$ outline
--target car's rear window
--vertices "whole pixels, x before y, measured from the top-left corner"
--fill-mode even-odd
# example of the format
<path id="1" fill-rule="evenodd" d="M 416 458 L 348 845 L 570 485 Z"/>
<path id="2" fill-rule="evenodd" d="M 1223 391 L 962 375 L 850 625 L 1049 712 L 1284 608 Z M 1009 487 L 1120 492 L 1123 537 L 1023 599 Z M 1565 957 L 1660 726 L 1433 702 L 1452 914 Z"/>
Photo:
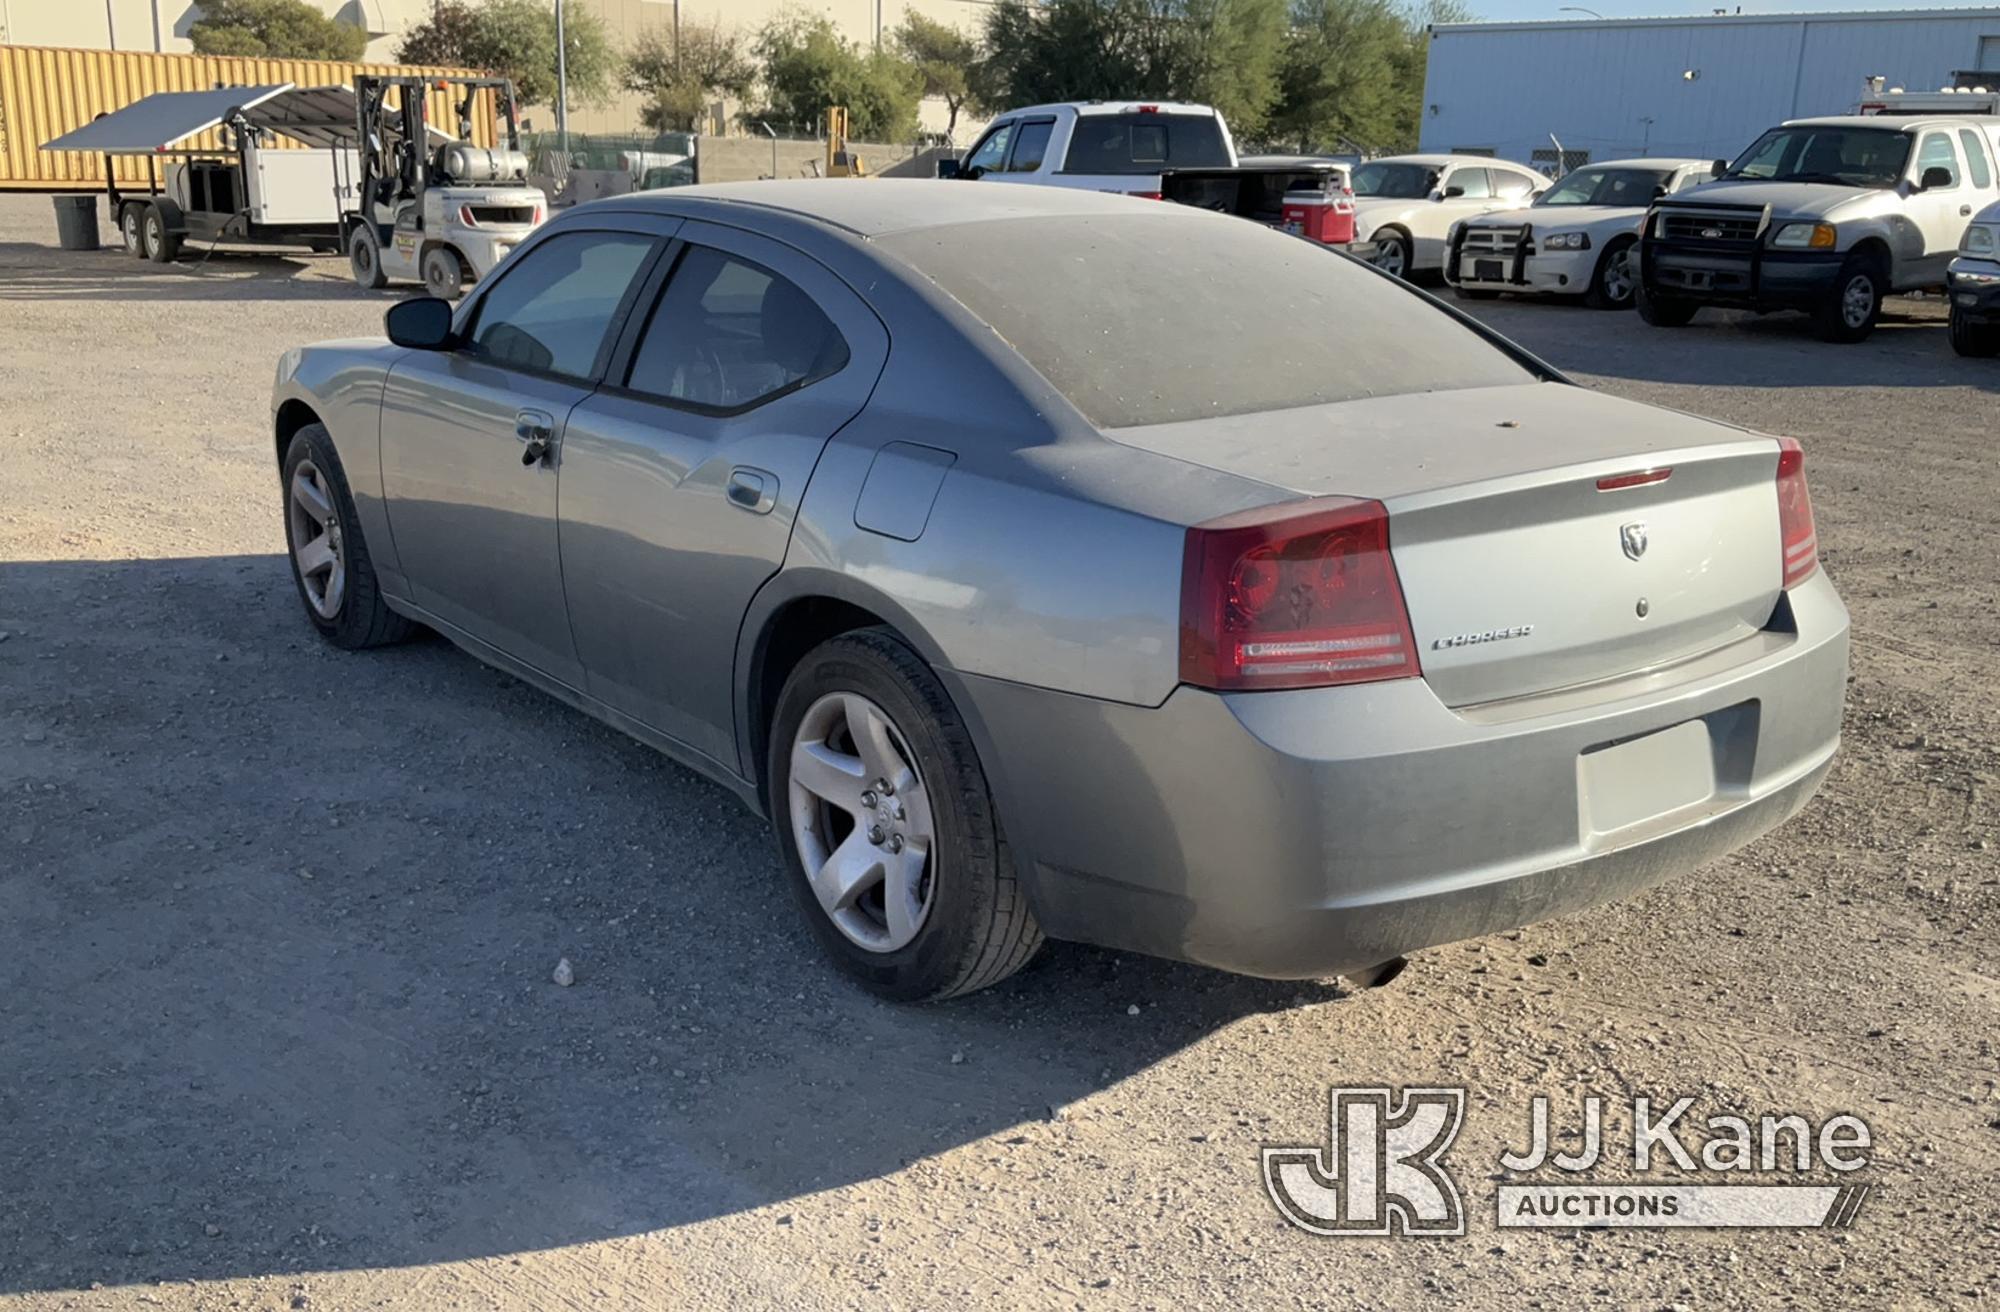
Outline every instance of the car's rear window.
<path id="1" fill-rule="evenodd" d="M 1328 249 L 1240 219 L 1203 215 L 1135 200 L 1130 214 L 1005 219 L 914 230 L 877 238 L 881 247 L 907 261 L 992 328 L 1096 425 L 1114 428 L 1268 411 L 1360 398 L 1533 381 L 1523 365 L 1422 296 Z"/>
<path id="2" fill-rule="evenodd" d="M 1071 173 L 1119 175 L 1155 174 L 1169 168 L 1229 167 L 1231 161 L 1218 118 L 1210 114 L 1128 114 L 1079 114 L 1062 170 Z"/>

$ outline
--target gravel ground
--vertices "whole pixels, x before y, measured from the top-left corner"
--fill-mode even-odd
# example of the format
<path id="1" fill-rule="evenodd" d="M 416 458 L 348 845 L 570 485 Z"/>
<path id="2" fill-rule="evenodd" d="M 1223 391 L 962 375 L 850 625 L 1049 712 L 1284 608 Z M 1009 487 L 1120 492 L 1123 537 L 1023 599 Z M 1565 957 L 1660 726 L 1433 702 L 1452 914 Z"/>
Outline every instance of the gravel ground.
<path id="1" fill-rule="evenodd" d="M 1704 321 L 1675 334 L 1568 307 L 1495 304 L 1480 313 L 1591 386 L 1805 438 L 1826 563 L 1853 610 L 1856 646 L 1844 752 L 1819 800 L 1789 825 L 1734 857 L 1618 906 L 1423 955 L 1382 991 L 1260 982 L 1061 944 L 1000 989 L 931 1010 L 877 1005 L 828 973 L 789 905 L 766 830 L 718 789 L 437 641 L 350 657 L 315 641 L 288 582 L 266 410 L 272 363 L 286 345 L 376 331 L 386 298 L 357 292 L 334 260 L 218 254 L 202 269 L 56 251 L 47 198 L 1 197 L 0 212 L 0 1055 L 0 1308 L 567 1308 L 774 1303 L 795 1307 L 1392 1306 L 1452 1298 L 1480 1306 L 1993 1308 L 2000 1299 L 2000 1218 L 1992 1203 L 2000 1125 L 2000 880 L 1993 857 L 2000 709 L 1992 422 L 2000 365 L 1954 358 L 1936 304 L 1911 303 L 1865 346 L 1821 346 L 1794 319 Z M 1860 1113 L 1874 1126 L 1873 1196 L 1845 1232 L 1497 1232 L 1490 1181 L 1538 1092 L 1571 1114 L 1584 1093 L 1698 1096 L 1697 1112 Z M 1329 1084 L 1468 1085 L 1471 1114 L 1452 1152 L 1473 1216 L 1465 1239 L 1322 1240 L 1285 1228 L 1259 1186 L 1258 1146 L 1323 1136 Z M 566 955 L 577 983 L 549 983 Z"/>

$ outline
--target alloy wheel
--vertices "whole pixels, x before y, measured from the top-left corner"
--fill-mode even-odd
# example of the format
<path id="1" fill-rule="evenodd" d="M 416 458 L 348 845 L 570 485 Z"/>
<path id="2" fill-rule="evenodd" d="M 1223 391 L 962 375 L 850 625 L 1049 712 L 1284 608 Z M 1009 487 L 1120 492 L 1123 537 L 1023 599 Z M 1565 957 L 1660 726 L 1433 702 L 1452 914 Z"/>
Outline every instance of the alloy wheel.
<path id="1" fill-rule="evenodd" d="M 1604 275 L 1604 292 L 1607 300 L 1616 305 L 1622 305 L 1631 300 L 1635 291 L 1635 284 L 1632 274 L 1632 250 L 1629 246 L 1610 257 Z"/>
<path id="2" fill-rule="evenodd" d="M 912 753 L 881 706 L 854 692 L 834 692 L 815 700 L 801 721 L 790 750 L 790 819 L 799 857 L 822 910 L 847 938 L 868 951 L 887 954 L 910 944 L 932 911 L 937 885 L 933 856 L 937 844 L 932 810 Z"/>
<path id="3" fill-rule="evenodd" d="M 324 620 L 336 619 L 344 596 L 346 573 L 340 522 L 327 481 L 311 460 L 302 461 L 294 471 L 287 504 L 295 568 L 310 607 Z"/>
<path id="4" fill-rule="evenodd" d="M 1849 280 L 1842 292 L 1841 314 L 1844 324 L 1851 329 L 1860 329 L 1868 322 L 1874 306 L 1874 287 L 1872 278 L 1866 274 L 1858 274 Z"/>
<path id="5" fill-rule="evenodd" d="M 1378 269 L 1397 277 L 1405 276 L 1405 264 L 1401 242 L 1391 240 L 1378 249 L 1373 262 Z"/>

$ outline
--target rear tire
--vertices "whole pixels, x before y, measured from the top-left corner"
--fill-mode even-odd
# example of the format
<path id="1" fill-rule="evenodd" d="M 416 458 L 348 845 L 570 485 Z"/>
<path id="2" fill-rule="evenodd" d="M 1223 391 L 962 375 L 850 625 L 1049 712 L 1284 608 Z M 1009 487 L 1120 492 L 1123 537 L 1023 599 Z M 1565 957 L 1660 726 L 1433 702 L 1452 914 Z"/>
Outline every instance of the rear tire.
<path id="1" fill-rule="evenodd" d="M 2000 324 L 1975 319 L 1953 307 L 1949 321 L 1949 335 L 1952 348 L 1960 357 L 1985 358 L 2000 354 Z"/>
<path id="2" fill-rule="evenodd" d="M 1658 297 L 1649 293 L 1642 280 L 1636 285 L 1634 301 L 1641 319 L 1651 326 L 1673 328 L 1684 327 L 1692 321 L 1699 306 L 1694 303 L 1676 299 Z"/>
<path id="3" fill-rule="evenodd" d="M 338 455 L 325 426 L 316 423 L 301 427 L 288 445 L 282 471 L 286 534 L 295 584 L 308 619 L 324 638 L 343 649 L 356 650 L 404 641 L 417 629 L 413 622 L 389 609 L 384 601 Z"/>
<path id="4" fill-rule="evenodd" d="M 349 237 L 348 250 L 351 270 L 358 286 L 366 290 L 379 290 L 386 286 L 387 280 L 382 268 L 381 254 L 378 241 L 366 223 L 355 226 Z"/>
<path id="5" fill-rule="evenodd" d="M 122 243 L 126 253 L 136 258 L 145 258 L 144 225 L 146 206 L 139 202 L 127 202 L 121 208 L 119 215 L 119 226 Z"/>
<path id="6" fill-rule="evenodd" d="M 421 270 L 426 288 L 431 295 L 447 300 L 456 300 L 463 291 L 466 275 L 465 263 L 454 249 L 440 245 L 427 252 L 423 257 Z"/>
<path id="7" fill-rule="evenodd" d="M 1041 932 L 1018 879 L 974 745 L 941 683 L 914 650 L 885 628 L 869 628 L 837 636 L 809 652 L 787 678 L 773 714 L 766 798 L 792 890 L 822 947 L 841 970 L 875 993 L 898 1002 L 940 999 L 983 989 L 1020 969 L 1041 945 Z M 912 864 L 909 853 L 921 842 L 923 855 Z"/>
<path id="8" fill-rule="evenodd" d="M 1593 309 L 1624 310 L 1633 307 L 1637 286 L 1634 264 L 1636 243 L 1631 238 L 1610 244 L 1597 261 L 1590 285 L 1584 297 L 1585 304 Z"/>
<path id="9" fill-rule="evenodd" d="M 170 263 L 178 258 L 183 240 L 181 232 L 177 231 L 181 218 L 178 208 L 168 201 L 155 201 L 146 206 L 142 221 L 142 245 L 145 256 L 152 262 L 161 264 Z"/>
<path id="10" fill-rule="evenodd" d="M 1847 344 L 1857 343 L 1870 336 L 1877 323 L 1886 286 L 1876 260 L 1857 252 L 1844 262 L 1833 288 L 1813 312 L 1815 334 L 1823 341 Z"/>

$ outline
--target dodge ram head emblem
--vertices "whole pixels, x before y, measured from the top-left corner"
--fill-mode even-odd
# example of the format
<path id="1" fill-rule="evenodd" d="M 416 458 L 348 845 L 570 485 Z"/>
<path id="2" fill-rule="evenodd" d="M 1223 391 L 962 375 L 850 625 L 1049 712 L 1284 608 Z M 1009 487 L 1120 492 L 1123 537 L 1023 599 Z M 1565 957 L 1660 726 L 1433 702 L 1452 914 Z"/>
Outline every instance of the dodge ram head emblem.
<path id="1" fill-rule="evenodd" d="M 1644 555 L 1648 546 L 1647 526 L 1643 521 L 1624 524 L 1620 528 L 1620 538 L 1624 553 L 1635 562 Z"/>

